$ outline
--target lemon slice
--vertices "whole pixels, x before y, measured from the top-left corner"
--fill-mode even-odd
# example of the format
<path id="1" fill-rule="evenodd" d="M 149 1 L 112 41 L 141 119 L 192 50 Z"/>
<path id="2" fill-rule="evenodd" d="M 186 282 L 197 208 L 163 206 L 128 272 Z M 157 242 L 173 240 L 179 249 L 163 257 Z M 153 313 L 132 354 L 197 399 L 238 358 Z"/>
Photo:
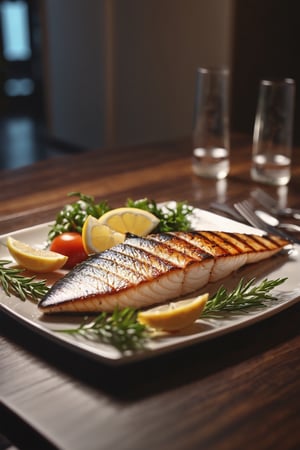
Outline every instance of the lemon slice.
<path id="1" fill-rule="evenodd" d="M 147 325 L 158 330 L 171 331 L 177 331 L 187 327 L 192 324 L 198 319 L 202 312 L 208 299 L 208 294 L 206 293 L 197 297 L 169 303 L 164 305 L 158 306 L 148 310 L 139 312 L 137 318 L 140 323 Z"/>
<path id="2" fill-rule="evenodd" d="M 15 239 L 11 237 L 8 237 L 7 242 L 7 247 L 11 255 L 15 260 L 18 264 L 26 269 L 39 273 L 45 273 L 54 271 L 62 267 L 67 261 L 68 257 L 55 252 L 49 250 L 39 249 L 34 248 L 27 244 Z"/>
<path id="3" fill-rule="evenodd" d="M 92 216 L 88 216 L 88 217 L 84 223 L 82 230 L 82 238 L 83 246 L 87 254 L 91 254 L 104 251 L 105 250 L 124 241 L 125 239 L 125 234 L 117 232 L 112 229 L 106 225 L 99 223 L 98 219 Z"/>
<path id="4" fill-rule="evenodd" d="M 116 231 L 120 233 L 127 233 L 127 232 L 135 234 L 139 236 L 145 236 L 155 229 L 158 224 L 159 224 L 159 220 L 156 216 L 149 212 L 138 208 L 126 207 L 122 207 L 111 210 L 102 215 L 98 220 L 100 224 L 105 225 Z"/>

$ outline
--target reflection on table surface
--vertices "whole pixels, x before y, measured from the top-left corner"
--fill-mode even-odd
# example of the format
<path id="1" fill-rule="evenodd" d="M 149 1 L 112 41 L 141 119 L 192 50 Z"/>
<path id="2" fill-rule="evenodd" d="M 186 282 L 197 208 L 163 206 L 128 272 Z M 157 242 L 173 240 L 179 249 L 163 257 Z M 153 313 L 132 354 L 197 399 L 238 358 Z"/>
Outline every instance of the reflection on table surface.
<path id="1" fill-rule="evenodd" d="M 117 448 L 143 449 L 152 448 L 192 449 L 197 448 L 215 449 L 266 448 L 297 448 L 300 443 L 299 423 L 300 365 L 299 302 L 281 313 L 248 327 L 210 341 L 148 360 L 114 368 L 69 351 L 1 313 L 1 344 L 0 348 L 2 416 L 0 431 L 20 448 L 100 449 Z M 247 136 L 237 135 L 232 139 L 230 175 L 224 180 L 216 181 L 199 178 L 191 172 L 191 143 L 188 139 L 129 148 L 97 150 L 78 155 L 55 158 L 13 171 L 2 171 L 0 183 L 0 234 L 7 233 L 53 220 L 60 209 L 66 202 L 68 193 L 74 191 L 90 194 L 99 199 L 105 199 L 114 207 L 123 205 L 127 198 L 151 198 L 157 201 L 184 200 L 197 207 L 209 209 L 212 201 L 232 203 L 247 197 L 259 186 L 250 179 L 251 141 Z M 283 188 L 263 187 L 278 199 L 280 204 L 299 207 L 300 169 L 300 153 L 296 150 L 291 183 Z"/>

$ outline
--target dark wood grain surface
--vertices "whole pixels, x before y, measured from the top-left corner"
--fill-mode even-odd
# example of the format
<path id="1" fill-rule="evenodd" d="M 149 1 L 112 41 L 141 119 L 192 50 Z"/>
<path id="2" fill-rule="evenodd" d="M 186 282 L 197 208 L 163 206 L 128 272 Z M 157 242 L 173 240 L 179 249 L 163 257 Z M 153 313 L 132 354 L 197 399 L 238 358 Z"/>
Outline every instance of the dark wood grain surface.
<path id="1" fill-rule="evenodd" d="M 1 431 L 22 449 L 49 448 L 88 450 L 99 449 L 174 449 L 300 449 L 300 303 L 273 317 L 223 337 L 146 361 L 131 364 L 125 367 L 111 368 L 62 348 L 35 333 L 1 313 L 0 361 Z M 78 191 L 92 195 L 97 199 L 107 199 L 112 206 L 120 206 L 129 198 L 151 197 L 158 201 L 174 199 L 188 201 L 195 206 L 206 208 L 212 200 L 233 201 L 247 197 L 257 185 L 251 181 L 249 174 L 251 149 L 249 138 L 235 135 L 232 141 L 231 172 L 227 180 L 218 182 L 196 178 L 191 172 L 191 143 L 187 140 L 129 148 L 100 150 L 72 156 L 62 157 L 13 171 L 2 171 L 0 175 L 0 234 L 54 219 L 58 211 L 66 202 L 67 192 Z M 292 180 L 288 187 L 280 190 L 286 197 L 287 204 L 299 208 L 300 176 L 300 149 L 295 149 Z M 265 187 L 273 196 L 278 194 L 277 188 Z"/>

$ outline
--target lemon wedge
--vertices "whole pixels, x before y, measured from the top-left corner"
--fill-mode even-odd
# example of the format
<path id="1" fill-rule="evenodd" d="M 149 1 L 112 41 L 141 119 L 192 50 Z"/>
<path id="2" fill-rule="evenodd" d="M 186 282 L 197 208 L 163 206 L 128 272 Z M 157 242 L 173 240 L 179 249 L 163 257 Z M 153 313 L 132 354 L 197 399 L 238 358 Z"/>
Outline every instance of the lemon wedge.
<path id="1" fill-rule="evenodd" d="M 19 265 L 31 271 L 38 273 L 43 273 L 52 272 L 61 268 L 67 261 L 68 257 L 52 251 L 43 249 L 36 249 L 25 243 L 15 239 L 11 237 L 8 237 L 7 242 L 7 247 L 11 255 Z"/>
<path id="2" fill-rule="evenodd" d="M 100 224 L 105 225 L 116 231 L 120 233 L 127 233 L 127 232 L 135 234 L 139 236 L 145 236 L 155 229 L 159 223 L 159 219 L 153 214 L 147 211 L 138 208 L 126 207 L 121 207 L 109 211 L 103 214 L 98 220 Z"/>
<path id="3" fill-rule="evenodd" d="M 87 254 L 91 254 L 104 251 L 105 250 L 124 241 L 125 239 L 125 234 L 117 232 L 112 229 L 106 225 L 99 223 L 98 219 L 92 216 L 88 216 L 83 226 L 82 231 L 82 241 L 84 249 Z"/>
<path id="4" fill-rule="evenodd" d="M 158 306 L 148 310 L 139 312 L 137 318 L 140 323 L 147 325 L 154 329 L 166 331 L 177 331 L 192 325 L 200 316 L 208 299 L 208 293 L 199 296 L 191 299 L 191 298 Z"/>

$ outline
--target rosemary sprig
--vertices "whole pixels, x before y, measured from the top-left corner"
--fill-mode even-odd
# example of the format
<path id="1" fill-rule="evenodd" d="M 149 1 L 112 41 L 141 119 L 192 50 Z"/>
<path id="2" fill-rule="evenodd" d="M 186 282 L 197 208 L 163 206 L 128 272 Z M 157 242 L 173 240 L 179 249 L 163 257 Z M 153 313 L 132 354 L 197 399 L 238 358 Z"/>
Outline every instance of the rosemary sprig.
<path id="1" fill-rule="evenodd" d="M 105 312 L 100 313 L 93 321 L 87 323 L 84 321 L 77 328 L 60 330 L 54 330 L 59 332 L 84 336 L 85 338 L 95 340 L 112 345 L 122 352 L 130 350 L 136 350 L 144 348 L 144 345 L 148 337 L 150 332 L 146 326 L 137 321 L 137 311 L 132 308 L 126 308 L 122 310 L 115 309 L 112 315 Z"/>
<path id="2" fill-rule="evenodd" d="M 0 260 L 0 282 L 5 292 L 8 296 L 15 295 L 23 301 L 27 299 L 31 300 L 37 303 L 39 299 L 45 295 L 49 289 L 44 280 L 35 281 L 36 276 L 29 277 L 23 276 L 22 273 L 25 270 L 11 267 L 5 267 L 12 262 L 8 260 Z"/>
<path id="3" fill-rule="evenodd" d="M 76 335 L 80 335 L 88 339 L 96 340 L 113 345 L 122 352 L 129 350 L 143 349 L 151 334 L 151 330 L 146 326 L 137 321 L 137 311 L 132 308 L 127 308 L 123 310 L 116 309 L 112 315 L 103 312 L 92 321 L 88 323 L 84 322 L 75 328 L 55 331 Z M 211 317 L 218 318 L 222 312 L 237 312 L 252 307 L 266 307 L 265 300 L 274 301 L 278 299 L 269 293 L 271 290 L 284 282 L 288 278 L 281 278 L 274 280 L 264 279 L 258 286 L 253 286 L 255 278 L 245 283 L 242 278 L 236 288 L 229 292 L 222 286 L 220 287 L 215 295 L 209 299 L 200 318 L 206 318 Z"/>
<path id="4" fill-rule="evenodd" d="M 202 318 L 216 315 L 216 313 L 229 311 L 230 312 L 237 312 L 252 307 L 265 307 L 265 301 L 276 301 L 277 299 L 274 295 L 270 294 L 271 290 L 285 282 L 287 278 L 280 278 L 273 280 L 264 279 L 259 285 L 254 286 L 255 278 L 252 279 L 247 282 L 242 278 L 234 289 L 229 293 L 223 285 L 218 290 L 207 302 L 201 317 Z"/>
<path id="5" fill-rule="evenodd" d="M 161 220 L 154 232 L 182 231 L 190 231 L 190 221 L 188 217 L 191 212 L 193 211 L 193 207 L 189 206 L 186 202 L 177 202 L 174 208 L 165 207 L 163 208 L 158 206 L 154 200 L 150 200 L 146 198 L 146 199 L 139 200 L 135 201 L 131 199 L 127 200 L 126 206 L 131 207 L 139 208 L 148 211 L 153 214 Z"/>

